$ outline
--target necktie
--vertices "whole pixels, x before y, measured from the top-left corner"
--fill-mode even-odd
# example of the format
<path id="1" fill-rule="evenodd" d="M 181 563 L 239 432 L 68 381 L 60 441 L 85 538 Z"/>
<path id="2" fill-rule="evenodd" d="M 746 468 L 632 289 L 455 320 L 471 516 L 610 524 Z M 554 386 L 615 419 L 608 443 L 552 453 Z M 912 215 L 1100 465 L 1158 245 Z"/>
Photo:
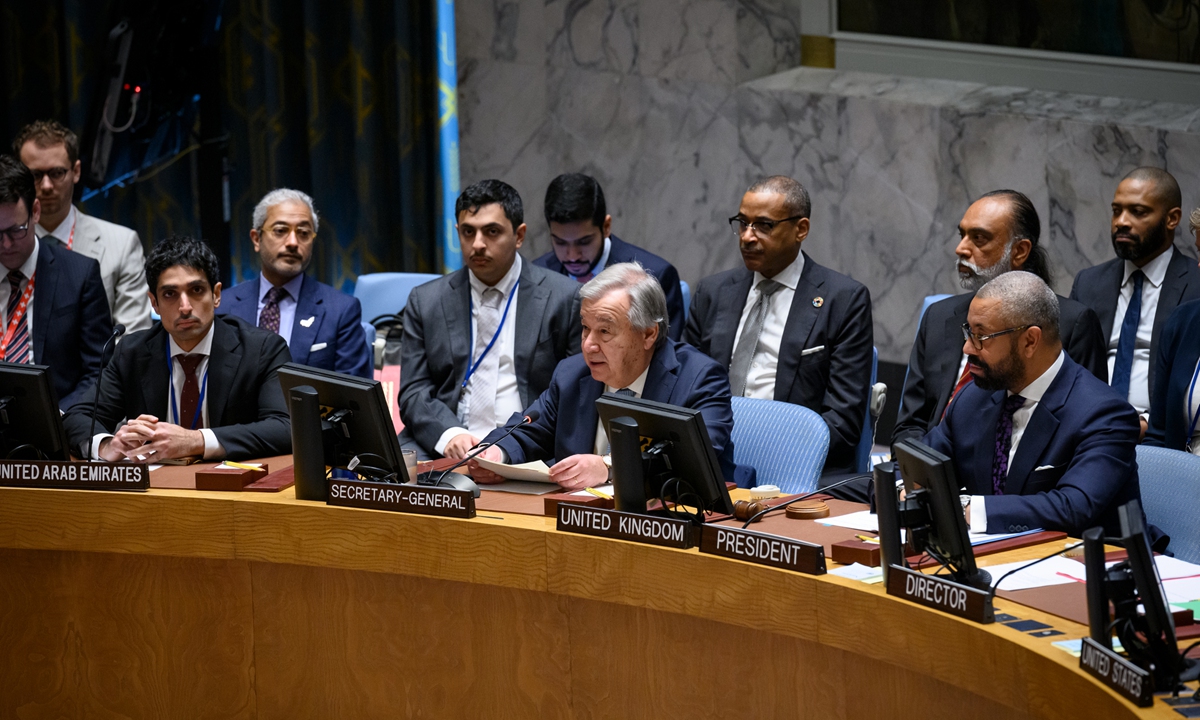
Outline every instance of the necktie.
<path id="1" fill-rule="evenodd" d="M 992 477 L 993 491 L 995 495 L 1002 495 L 1008 472 L 1008 457 L 1011 446 L 1013 427 L 1013 416 L 1016 410 L 1024 406 L 1026 399 L 1019 395 L 1013 395 L 1006 398 L 1001 416 L 997 425 L 995 445 L 995 451 L 992 468 Z"/>
<path id="2" fill-rule="evenodd" d="M 611 452 L 611 448 L 607 434 L 603 430 L 603 425 L 598 425 L 596 449 L 598 455 L 609 455 Z M 637 393 L 629 388 L 626 387 L 613 391 L 613 395 L 624 397 L 637 397 Z"/>
<path id="3" fill-rule="evenodd" d="M 744 395 L 752 360 L 756 351 L 769 307 L 771 296 L 785 286 L 771 279 L 764 279 L 758 285 L 759 296 L 751 310 L 733 354 L 729 373 L 733 396 L 740 396 Z"/>
<path id="4" fill-rule="evenodd" d="M 500 351 L 499 346 L 493 346 L 479 363 L 471 377 L 469 409 L 469 428 L 486 433 L 497 426 L 495 409 Z M 501 316 L 502 293 L 494 288 L 489 288 L 484 291 L 477 318 L 477 331 L 474 356 L 471 360 L 473 364 L 490 344 L 498 329 Z"/>
<path id="5" fill-rule="evenodd" d="M 8 362 L 26 364 L 32 362 L 30 347 L 30 338 L 28 320 L 28 312 L 22 315 L 14 334 L 10 341 L 5 354 L 5 358 Z M 21 284 L 24 279 L 23 273 L 18 270 L 13 270 L 8 273 L 8 279 L 10 286 L 10 294 L 5 315 L 4 329 L 0 332 L 6 332 L 10 321 L 16 315 L 21 302 L 22 292 Z"/>
<path id="6" fill-rule="evenodd" d="M 637 393 L 629 388 L 621 388 L 613 393 L 618 396 L 627 397 L 636 397 Z"/>
<path id="7" fill-rule="evenodd" d="M 576 280 L 581 283 L 585 283 L 589 281 L 594 278 L 594 273 L 589 273 L 579 276 L 575 276 Z"/>
<path id="8" fill-rule="evenodd" d="M 288 296 L 288 292 L 285 288 L 279 287 L 272 287 L 268 292 L 266 296 L 266 302 L 260 314 L 258 326 L 279 335 L 280 317 L 279 301 Z"/>
<path id="9" fill-rule="evenodd" d="M 963 372 L 952 391 L 951 395 L 947 401 L 940 419 L 944 419 L 946 413 L 957 395 L 973 377 L 970 371 L 972 364 L 968 358 L 964 368 Z"/>
<path id="10" fill-rule="evenodd" d="M 1139 270 L 1130 275 L 1135 285 L 1123 319 L 1113 371 L 1111 386 L 1121 398 L 1128 398 L 1133 358 L 1136 347 L 1137 334 L 1140 318 L 1143 283 L 1146 276 Z"/>
<path id="11" fill-rule="evenodd" d="M 187 354 L 176 356 L 184 372 L 184 383 L 180 398 L 180 426 L 190 429 L 196 429 L 204 426 L 202 418 L 197 419 L 197 409 L 199 405 L 199 384 L 196 377 L 196 369 L 205 356 L 200 354 Z"/>

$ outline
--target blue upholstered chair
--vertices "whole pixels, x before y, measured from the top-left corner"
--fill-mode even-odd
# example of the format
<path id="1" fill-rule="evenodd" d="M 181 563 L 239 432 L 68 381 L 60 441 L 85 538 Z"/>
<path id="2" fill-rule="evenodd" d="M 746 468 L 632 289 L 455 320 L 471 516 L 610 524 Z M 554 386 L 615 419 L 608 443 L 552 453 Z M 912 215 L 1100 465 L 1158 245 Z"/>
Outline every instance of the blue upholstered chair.
<path id="1" fill-rule="evenodd" d="M 1200 505 L 1200 457 L 1178 450 L 1139 445 L 1137 449 L 1137 459 L 1143 508 L 1148 522 L 1157 526 L 1171 538 L 1168 548 L 1176 557 L 1189 562 L 1200 563 L 1200 516 L 1196 513 Z"/>
<path id="2" fill-rule="evenodd" d="M 779 401 L 732 397 L 733 422 L 734 462 L 756 468 L 758 485 L 771 484 L 779 486 L 784 493 L 801 493 L 815 490 L 829 447 L 829 430 L 820 415 L 802 406 Z"/>
<path id="3" fill-rule="evenodd" d="M 690 287 L 686 281 L 680 280 L 680 286 L 682 297 L 685 323 L 687 319 L 690 309 Z"/>
<path id="4" fill-rule="evenodd" d="M 362 303 L 362 321 L 368 323 L 381 316 L 401 313 L 406 304 L 408 295 L 414 287 L 441 277 L 441 275 L 420 273 L 397 273 L 387 272 L 360 275 L 357 280 L 353 294 Z"/>

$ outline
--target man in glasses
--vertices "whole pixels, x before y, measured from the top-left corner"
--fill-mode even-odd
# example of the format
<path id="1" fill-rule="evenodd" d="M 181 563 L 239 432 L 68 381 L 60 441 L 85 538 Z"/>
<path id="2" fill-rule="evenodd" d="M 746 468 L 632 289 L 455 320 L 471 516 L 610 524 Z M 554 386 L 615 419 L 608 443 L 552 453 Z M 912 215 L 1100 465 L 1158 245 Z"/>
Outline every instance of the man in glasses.
<path id="1" fill-rule="evenodd" d="M 693 298 L 684 339 L 728 368 L 733 395 L 782 401 L 802 405 L 822 415 L 831 433 L 824 475 L 854 472 L 855 450 L 862 430 L 869 391 L 873 344 L 871 301 L 868 289 L 851 278 L 814 263 L 800 248 L 810 231 L 810 198 L 801 183 L 782 175 L 758 181 L 745 192 L 738 213 L 729 220 L 745 266 L 702 279 Z"/>
<path id="2" fill-rule="evenodd" d="M 1039 244 L 1040 222 L 1032 202 L 1023 194 L 1013 190 L 997 190 L 986 194 L 970 205 L 958 226 L 959 241 L 954 251 L 960 283 L 967 292 L 932 304 L 921 319 L 908 366 L 897 424 L 891 442 L 920 437 L 941 421 L 950 402 L 971 379 L 968 357 L 962 350 L 961 326 L 965 322 L 973 294 L 988 281 L 1012 270 L 1023 270 L 1038 275 L 1048 286 L 1052 280 L 1045 249 Z M 1105 345 L 1097 314 L 1079 302 L 1060 297 L 1060 333 L 1065 350 L 1071 358 L 1101 379 L 1106 379 Z"/>
<path id="3" fill-rule="evenodd" d="M 124 325 L 129 332 L 149 328 L 151 311 L 145 290 L 143 249 L 137 233 L 131 229 L 86 215 L 72 204 L 74 189 L 80 178 L 79 142 L 76 134 L 56 121 L 38 121 L 24 127 L 13 141 L 13 151 L 33 173 L 42 213 L 35 231 L 42 242 L 71 250 L 98 261 L 108 305 L 114 322 Z"/>
<path id="4" fill-rule="evenodd" d="M 1059 299 L 1045 282 L 1030 272 L 1012 271 L 987 283 L 973 296 L 960 336 L 974 382 L 966 385 L 949 408 L 943 421 L 924 437 L 924 443 L 953 459 L 956 478 L 964 488 L 963 507 L 972 531 L 992 533 L 1021 532 L 1037 528 L 1064 531 L 1076 537 L 1091 526 L 1104 525 L 1107 534 L 1118 535 L 1117 507 L 1140 496 L 1136 458 L 1139 429 L 1138 415 L 1123 398 L 1064 352 L 1059 329 Z"/>
<path id="5" fill-rule="evenodd" d="M 238 284 L 227 291 L 218 313 L 233 315 L 279 335 L 288 343 L 292 360 L 297 363 L 367 378 L 373 378 L 372 356 L 363 336 L 361 304 L 357 299 L 304 274 L 311 260 L 320 220 L 310 196 L 300 191 L 284 188 L 274 190 L 263 197 L 254 209 L 250 234 L 252 244 L 260 259 L 260 276 L 252 281 Z"/>
<path id="6" fill-rule="evenodd" d="M 35 229 L 40 218 L 40 203 L 36 197 L 33 173 L 13 156 L 0 155 L 0 275 L 0 360 L 13 363 L 47 365 L 60 408 L 69 408 L 95 382 L 99 374 L 102 348 L 112 331 L 112 324 L 97 261 L 38 240 Z"/>

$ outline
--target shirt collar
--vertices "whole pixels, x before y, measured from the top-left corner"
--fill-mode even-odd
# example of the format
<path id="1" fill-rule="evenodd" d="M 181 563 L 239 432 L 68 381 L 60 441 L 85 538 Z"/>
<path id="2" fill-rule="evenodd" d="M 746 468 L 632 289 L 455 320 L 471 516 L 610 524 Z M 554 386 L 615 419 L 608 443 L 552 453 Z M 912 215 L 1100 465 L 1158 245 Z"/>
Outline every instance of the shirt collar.
<path id="1" fill-rule="evenodd" d="M 513 263 L 509 270 L 495 286 L 488 286 L 478 279 L 472 271 L 468 269 L 468 276 L 470 284 L 475 293 L 481 296 L 489 287 L 493 287 L 501 292 L 503 296 L 507 297 L 518 280 L 522 266 L 522 260 L 521 255 L 517 252 Z"/>
<path id="2" fill-rule="evenodd" d="M 649 369 L 648 365 L 639 376 L 626 387 L 631 390 L 640 398 L 643 396 L 643 392 Z M 606 384 L 605 389 L 607 393 L 614 393 L 622 388 L 614 388 Z"/>
<path id="3" fill-rule="evenodd" d="M 1168 248 L 1140 269 L 1148 281 L 1156 288 L 1161 286 L 1165 279 L 1173 252 L 1173 248 Z M 1140 268 L 1127 259 L 1124 263 L 1124 274 L 1122 282 L 1122 286 L 1130 282 L 1131 275 Z"/>
<path id="4" fill-rule="evenodd" d="M 800 252 L 795 260 L 774 277 L 769 279 L 774 280 L 790 290 L 795 291 L 804 268 L 804 253 Z M 767 278 L 757 271 L 754 274 L 753 286 L 757 287 L 760 282 Z"/>
<path id="5" fill-rule="evenodd" d="M 65 247 L 77 220 L 76 215 L 76 211 L 72 203 L 69 209 L 68 213 L 60 224 L 52 231 L 47 230 L 42 226 L 40 222 L 36 225 L 35 231 L 39 237 L 44 237 L 48 235 L 52 235 L 62 243 Z M 64 236 L 60 237 L 57 233 L 60 231 L 64 232 Z"/>
<path id="6" fill-rule="evenodd" d="M 27 280 L 33 276 L 36 270 L 40 247 L 40 240 L 35 236 L 34 243 L 32 251 L 30 255 L 22 265 L 18 269 Z M 0 266 L 0 270 L 2 270 L 5 277 L 7 277 L 9 271 Z"/>
<path id="7" fill-rule="evenodd" d="M 1018 393 L 1008 392 L 1007 396 L 1018 394 L 1025 398 L 1027 404 L 1040 402 L 1045 393 L 1061 369 L 1064 363 L 1065 353 L 1061 350 L 1054 363 L 1041 375 Z"/>
<path id="8" fill-rule="evenodd" d="M 589 271 L 593 277 L 603 271 L 607 265 L 611 249 L 611 236 L 604 238 L 604 247 L 600 257 L 591 270 Z M 567 274 L 573 279 L 577 279 L 579 276 Z"/>
<path id="9" fill-rule="evenodd" d="M 298 300 L 300 289 L 303 283 L 304 274 L 300 273 L 291 279 L 282 286 L 293 300 Z M 268 292 L 273 286 L 260 271 L 260 279 L 259 302 L 263 303 Z"/>
<path id="10" fill-rule="evenodd" d="M 211 347 L 215 329 L 216 321 L 214 317 L 213 322 L 205 336 L 201 340 L 191 351 L 185 351 L 176 343 L 175 339 L 168 334 L 171 358 L 181 355 L 188 354 L 199 354 L 207 357 L 211 355 Z"/>

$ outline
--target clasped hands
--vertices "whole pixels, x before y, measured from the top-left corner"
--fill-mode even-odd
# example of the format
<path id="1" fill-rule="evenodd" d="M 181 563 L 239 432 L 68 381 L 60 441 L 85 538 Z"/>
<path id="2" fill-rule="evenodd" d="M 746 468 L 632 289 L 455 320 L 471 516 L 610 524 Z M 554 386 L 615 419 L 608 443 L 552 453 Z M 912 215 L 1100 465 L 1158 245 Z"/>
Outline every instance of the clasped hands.
<path id="1" fill-rule="evenodd" d="M 117 431 L 115 435 L 102 441 L 99 448 L 99 456 L 106 461 L 116 461 L 128 458 L 135 461 L 173 459 L 182 457 L 203 455 L 205 447 L 203 434 L 197 430 L 189 430 L 177 425 L 160 421 L 155 416 L 144 414 L 129 421 Z"/>

